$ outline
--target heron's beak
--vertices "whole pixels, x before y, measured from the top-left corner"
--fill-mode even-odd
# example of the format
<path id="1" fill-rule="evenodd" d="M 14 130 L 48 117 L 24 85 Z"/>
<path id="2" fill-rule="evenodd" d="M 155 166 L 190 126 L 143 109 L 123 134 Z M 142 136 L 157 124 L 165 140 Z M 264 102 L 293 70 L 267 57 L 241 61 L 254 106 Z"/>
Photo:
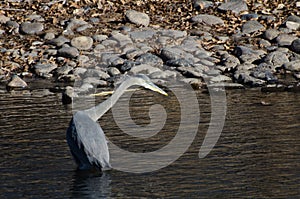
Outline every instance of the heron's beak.
<path id="1" fill-rule="evenodd" d="M 159 93 L 163 95 L 168 96 L 168 94 L 163 90 L 154 84 L 152 83 L 148 83 L 150 84 L 147 84 L 146 88 L 147 88 L 155 92 Z"/>

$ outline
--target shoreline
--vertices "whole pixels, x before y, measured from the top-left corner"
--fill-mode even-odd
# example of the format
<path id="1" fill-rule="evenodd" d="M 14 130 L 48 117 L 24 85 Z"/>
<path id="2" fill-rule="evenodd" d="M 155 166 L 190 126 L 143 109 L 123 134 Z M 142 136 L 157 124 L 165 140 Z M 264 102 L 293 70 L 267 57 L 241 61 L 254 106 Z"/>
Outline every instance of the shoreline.
<path id="1" fill-rule="evenodd" d="M 75 82 L 79 90 L 83 93 L 95 88 L 106 88 L 113 85 L 126 74 L 145 73 L 156 83 L 163 86 L 165 80 L 180 79 L 198 89 L 206 88 L 206 83 L 216 85 L 223 83 L 230 89 L 258 87 L 264 92 L 290 91 L 299 92 L 300 88 L 300 19 L 299 14 L 300 2 L 294 2 L 295 5 L 267 2 L 265 6 L 254 1 L 231 1 L 225 2 L 200 0 L 174 2 L 172 6 L 165 1 L 158 3 L 153 1 L 143 2 L 119 1 L 100 4 L 53 0 L 46 3 L 31 4 L 27 2 L 15 2 L 5 1 L 7 5 L 0 4 L 0 55 L 0 84 L 10 89 L 27 87 L 26 81 L 33 82 L 37 79 L 60 85 L 71 85 Z"/>

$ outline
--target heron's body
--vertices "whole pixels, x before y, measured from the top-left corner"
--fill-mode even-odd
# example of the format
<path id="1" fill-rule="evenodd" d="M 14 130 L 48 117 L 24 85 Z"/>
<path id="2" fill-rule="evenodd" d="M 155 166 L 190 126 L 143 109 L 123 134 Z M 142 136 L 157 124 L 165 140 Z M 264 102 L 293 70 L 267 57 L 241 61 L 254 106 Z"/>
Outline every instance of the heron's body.
<path id="1" fill-rule="evenodd" d="M 72 119 L 67 130 L 66 137 L 69 146 L 72 154 L 80 170 L 85 170 L 90 169 L 94 167 L 104 170 L 111 168 L 109 161 L 109 152 L 106 138 L 102 129 L 97 121 L 101 116 L 111 108 L 125 91 L 129 87 L 133 85 L 139 85 L 165 95 L 168 94 L 153 84 L 147 76 L 143 75 L 136 75 L 125 79 L 112 96 L 97 106 L 83 111 L 79 111 L 74 114 Z"/>

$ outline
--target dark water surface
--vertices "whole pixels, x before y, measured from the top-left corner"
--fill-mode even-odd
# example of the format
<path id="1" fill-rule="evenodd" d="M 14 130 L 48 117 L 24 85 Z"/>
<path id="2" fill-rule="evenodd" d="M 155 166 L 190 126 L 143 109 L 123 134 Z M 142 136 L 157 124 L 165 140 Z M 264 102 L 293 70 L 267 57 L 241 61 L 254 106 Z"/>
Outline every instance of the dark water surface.
<path id="1" fill-rule="evenodd" d="M 7 94 L 0 94 L 0 145 L 1 149 L 0 176 L 1 185 L 0 198 L 134 198 L 138 197 L 155 198 L 286 198 L 300 198 L 300 93 L 279 93 L 263 94 L 258 91 L 240 91 L 227 91 L 227 115 L 224 129 L 214 149 L 203 159 L 198 159 L 198 153 L 210 121 L 210 97 L 206 94 L 198 93 L 198 97 L 201 115 L 199 131 L 193 143 L 185 154 L 168 166 L 155 172 L 140 174 L 135 174 L 114 170 L 109 171 L 102 174 L 96 173 L 78 172 L 69 151 L 65 138 L 65 132 L 72 114 L 72 108 L 61 104 L 61 95 L 54 95 L 46 97 L 20 96 L 11 96 Z M 110 140 L 126 150 L 140 152 L 154 151 L 167 144 L 176 133 L 180 119 L 180 110 L 175 98 L 171 96 L 167 99 L 158 95 L 143 91 L 139 91 L 133 95 L 131 113 L 135 123 L 143 125 L 149 123 L 148 113 L 149 107 L 159 101 L 165 108 L 168 114 L 166 126 L 160 133 L 147 140 L 137 140 L 122 133 L 115 123 L 111 112 L 106 113 L 99 121 Z M 264 101 L 271 106 L 263 106 L 260 101 Z"/>

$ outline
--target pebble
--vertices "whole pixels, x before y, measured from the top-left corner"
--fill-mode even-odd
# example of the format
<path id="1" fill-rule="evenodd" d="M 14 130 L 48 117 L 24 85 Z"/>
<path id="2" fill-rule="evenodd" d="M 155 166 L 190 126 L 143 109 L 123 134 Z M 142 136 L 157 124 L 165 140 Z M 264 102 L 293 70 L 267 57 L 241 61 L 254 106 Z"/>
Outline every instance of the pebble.
<path id="1" fill-rule="evenodd" d="M 109 37 L 106 35 L 93 35 L 93 39 L 98 42 L 100 42 L 105 40 Z"/>
<path id="2" fill-rule="evenodd" d="M 55 38 L 55 34 L 51 32 L 49 32 L 45 34 L 44 37 L 45 40 L 51 40 Z"/>
<path id="3" fill-rule="evenodd" d="M 34 69 L 35 73 L 41 76 L 45 75 L 43 74 L 48 74 L 52 71 L 57 68 L 57 65 L 56 64 L 48 63 L 36 63 L 38 64 L 34 65 Z"/>
<path id="4" fill-rule="evenodd" d="M 264 62 L 272 66 L 272 68 L 275 72 L 275 68 L 280 67 L 284 64 L 288 62 L 289 62 L 289 60 L 286 54 L 287 53 L 284 53 L 279 51 L 275 51 L 273 52 L 272 52 L 266 55 L 263 60 L 264 60 Z"/>
<path id="5" fill-rule="evenodd" d="M 206 24 L 210 26 L 215 25 L 224 25 L 224 21 L 220 18 L 216 16 L 212 15 L 205 14 L 202 14 L 192 17 L 192 22 L 201 23 L 202 23 Z"/>
<path id="6" fill-rule="evenodd" d="M 287 62 L 283 64 L 283 68 L 290 71 L 296 72 L 300 72 L 300 60 L 294 60 L 296 61 Z"/>
<path id="7" fill-rule="evenodd" d="M 206 0 L 195 0 L 194 3 L 194 5 L 193 5 L 195 9 L 200 10 L 205 9 L 203 8 L 207 8 L 213 6 L 213 2 Z"/>
<path id="8" fill-rule="evenodd" d="M 73 47 L 63 47 L 59 49 L 58 52 L 59 56 L 70 58 L 74 58 L 78 56 L 79 56 L 79 50 L 78 52 L 77 48 Z"/>
<path id="9" fill-rule="evenodd" d="M 137 30 L 139 31 L 135 31 L 129 32 L 129 34 L 132 40 L 136 42 L 145 42 L 143 41 L 148 40 L 152 38 L 153 38 L 153 37 L 156 33 L 156 31 L 152 30 Z"/>
<path id="10" fill-rule="evenodd" d="M 150 19 L 148 15 L 144 13 L 133 10 L 129 10 L 127 11 L 126 11 L 125 15 L 128 21 L 137 25 L 148 26 L 150 22 Z"/>
<path id="11" fill-rule="evenodd" d="M 16 88 L 24 88 L 28 86 L 27 83 L 18 76 L 17 75 L 13 75 L 10 82 L 7 84 L 7 86 L 9 89 Z"/>
<path id="12" fill-rule="evenodd" d="M 296 39 L 292 41 L 291 48 L 294 52 L 299 53 L 300 53 L 300 39 Z"/>
<path id="13" fill-rule="evenodd" d="M 44 27 L 43 23 L 36 22 L 36 23 L 25 22 L 21 24 L 20 29 L 23 33 L 28 34 L 38 34 L 43 31 Z"/>
<path id="14" fill-rule="evenodd" d="M 66 43 L 70 42 L 71 41 L 67 38 L 61 35 L 56 38 L 52 39 L 46 43 L 59 47 L 65 44 Z"/>
<path id="15" fill-rule="evenodd" d="M 290 46 L 295 39 L 296 39 L 298 38 L 294 36 L 289 34 L 280 34 L 276 39 L 276 41 L 279 47 L 280 46 Z"/>
<path id="16" fill-rule="evenodd" d="M 265 27 L 257 21 L 251 20 L 249 21 L 248 21 L 244 24 L 242 26 L 242 32 L 246 34 L 253 33 L 263 29 Z"/>
<path id="17" fill-rule="evenodd" d="M 10 22 L 10 18 L 4 15 L 0 14 L 0 24 L 6 24 L 9 20 Z"/>
<path id="18" fill-rule="evenodd" d="M 80 37 L 76 37 L 71 40 L 71 45 L 79 50 L 88 50 L 92 48 L 93 44 L 93 39 L 91 37 L 83 36 L 78 36 Z"/>
<path id="19" fill-rule="evenodd" d="M 280 33 L 281 32 L 275 29 L 269 29 L 265 31 L 263 37 L 268 40 L 270 41 L 276 38 Z"/>
<path id="20" fill-rule="evenodd" d="M 237 14 L 238 14 L 242 11 L 244 11 L 248 10 L 248 8 L 247 3 L 243 0 L 231 0 L 221 4 L 218 8 L 219 10 L 223 11 L 227 11 L 229 10 Z"/>

